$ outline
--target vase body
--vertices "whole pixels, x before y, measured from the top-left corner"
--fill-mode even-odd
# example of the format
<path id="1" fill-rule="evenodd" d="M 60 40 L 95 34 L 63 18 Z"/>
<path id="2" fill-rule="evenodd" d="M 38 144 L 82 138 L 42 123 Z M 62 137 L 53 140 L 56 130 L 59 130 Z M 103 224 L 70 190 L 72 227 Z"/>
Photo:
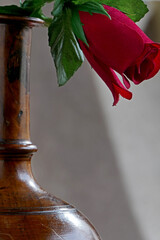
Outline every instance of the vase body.
<path id="1" fill-rule="evenodd" d="M 29 100 L 30 96 L 29 87 L 29 73 L 30 55 L 31 35 L 32 27 L 41 24 L 41 20 L 30 18 L 0 16 L 0 239 L 7 240 L 56 240 L 60 239 L 67 240 L 101 240 L 94 228 L 85 217 L 72 206 L 65 202 L 49 194 L 38 186 L 32 175 L 31 166 L 31 158 L 33 154 L 37 149 L 30 140 L 30 131 L 29 127 L 30 117 Z"/>

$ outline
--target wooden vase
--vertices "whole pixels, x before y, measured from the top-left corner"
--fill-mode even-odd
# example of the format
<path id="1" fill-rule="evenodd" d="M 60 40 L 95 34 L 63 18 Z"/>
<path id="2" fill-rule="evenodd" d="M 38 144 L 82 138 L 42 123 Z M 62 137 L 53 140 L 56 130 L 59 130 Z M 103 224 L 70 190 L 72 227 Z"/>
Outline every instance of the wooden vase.
<path id="1" fill-rule="evenodd" d="M 5 240 L 83 240 L 100 240 L 100 239 L 94 228 L 85 217 L 72 206 L 65 202 L 50 195 L 38 186 L 32 175 L 31 166 L 31 158 L 33 154 L 37 149 L 30 140 L 30 117 L 29 100 L 30 96 L 29 87 L 29 75 L 30 53 L 31 37 L 32 27 L 41 24 L 41 20 L 32 18 L 9 16 L 0 15 L 0 20 L 0 239 Z"/>

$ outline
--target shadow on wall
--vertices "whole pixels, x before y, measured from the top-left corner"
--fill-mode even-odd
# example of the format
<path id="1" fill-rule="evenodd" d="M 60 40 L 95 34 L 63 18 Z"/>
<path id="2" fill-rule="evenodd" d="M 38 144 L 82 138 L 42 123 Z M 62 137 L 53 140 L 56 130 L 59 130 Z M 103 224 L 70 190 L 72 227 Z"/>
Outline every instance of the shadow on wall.
<path id="1" fill-rule="evenodd" d="M 143 240 L 130 210 L 128 202 L 117 165 L 117 160 L 114 153 L 114 147 L 111 142 L 106 127 L 95 87 L 92 81 L 90 71 L 90 67 L 85 63 L 75 76 L 64 87 L 58 88 L 56 81 L 56 75 L 46 42 L 47 42 L 47 34 L 46 29 L 43 28 L 34 30 L 32 51 L 31 90 L 31 128 L 32 142 L 38 145 L 39 151 L 35 155 L 33 161 L 33 168 L 36 178 L 41 185 L 43 187 L 51 193 L 71 203 L 85 213 L 97 228 L 103 239 L 112 240 Z"/>
<path id="2" fill-rule="evenodd" d="M 152 2 L 154 9 L 154 13 L 151 18 L 149 22 L 148 26 L 145 31 L 149 37 L 151 37 L 153 41 L 158 42 L 160 42 L 160 33 L 159 29 L 160 19 L 160 2 L 154 2 L 153 4 Z"/>

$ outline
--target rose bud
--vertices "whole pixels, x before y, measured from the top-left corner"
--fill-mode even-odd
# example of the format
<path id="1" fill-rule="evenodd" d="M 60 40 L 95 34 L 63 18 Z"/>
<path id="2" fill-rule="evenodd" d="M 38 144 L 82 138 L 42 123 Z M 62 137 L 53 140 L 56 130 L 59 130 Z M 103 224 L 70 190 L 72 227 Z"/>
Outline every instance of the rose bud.
<path id="1" fill-rule="evenodd" d="M 127 99 L 132 99 L 132 93 L 127 90 L 130 86 L 129 80 L 133 81 L 135 84 L 139 84 L 144 80 L 151 78 L 160 70 L 160 44 L 152 42 L 144 33 L 130 18 L 120 11 L 112 7 L 104 5 L 105 8 L 111 17 L 111 19 L 104 15 L 95 13 L 92 15 L 87 12 L 79 11 L 80 17 L 89 47 L 79 39 L 79 42 L 82 50 L 88 61 L 93 68 L 108 86 L 112 93 L 114 98 L 114 102 L 113 105 L 116 105 L 119 99 L 119 95 Z M 122 77 L 124 85 L 121 83 L 115 71 L 119 73 Z"/>

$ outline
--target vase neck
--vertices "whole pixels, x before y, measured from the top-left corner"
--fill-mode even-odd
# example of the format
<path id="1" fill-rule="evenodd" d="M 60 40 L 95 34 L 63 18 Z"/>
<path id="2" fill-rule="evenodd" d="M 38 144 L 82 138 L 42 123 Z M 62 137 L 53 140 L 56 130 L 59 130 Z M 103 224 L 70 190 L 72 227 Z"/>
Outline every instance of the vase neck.
<path id="1" fill-rule="evenodd" d="M 30 97 L 29 86 L 29 75 L 30 57 L 31 35 L 32 30 L 30 26 L 27 22 L 20 21 L 12 21 L 6 22 L 0 20 L 0 34 L 1 32 L 0 41 L 0 152 L 2 152 L 6 149 L 10 148 L 10 153 L 12 153 L 28 146 L 28 151 L 33 152 L 36 148 L 31 144 L 30 139 L 30 106 L 29 101 Z"/>

